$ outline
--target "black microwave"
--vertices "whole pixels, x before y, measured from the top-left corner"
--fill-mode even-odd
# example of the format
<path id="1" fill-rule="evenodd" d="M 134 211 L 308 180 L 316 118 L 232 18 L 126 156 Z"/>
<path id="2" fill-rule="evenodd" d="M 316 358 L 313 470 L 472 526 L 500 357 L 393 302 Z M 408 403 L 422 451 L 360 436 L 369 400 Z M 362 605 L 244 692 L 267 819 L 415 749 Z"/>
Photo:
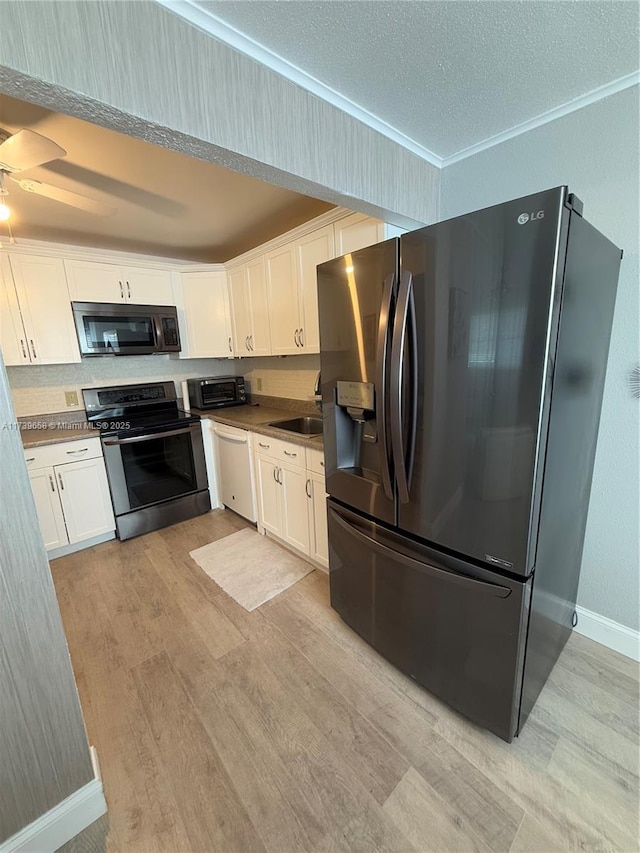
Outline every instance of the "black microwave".
<path id="1" fill-rule="evenodd" d="M 227 376 L 200 379 L 191 379 L 187 380 L 190 407 L 204 410 L 232 406 L 242 405 L 246 403 L 245 377 Z"/>

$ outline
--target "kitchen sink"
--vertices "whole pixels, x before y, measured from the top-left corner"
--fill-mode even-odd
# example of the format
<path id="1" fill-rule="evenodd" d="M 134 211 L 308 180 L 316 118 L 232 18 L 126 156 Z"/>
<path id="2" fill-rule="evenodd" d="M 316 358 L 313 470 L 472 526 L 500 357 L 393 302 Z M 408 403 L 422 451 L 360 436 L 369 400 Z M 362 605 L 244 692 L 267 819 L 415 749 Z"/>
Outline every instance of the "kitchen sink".
<path id="1" fill-rule="evenodd" d="M 310 416 L 305 417 L 298 417 L 281 421 L 271 422 L 269 426 L 274 427 L 303 435 L 322 435 L 323 418 Z"/>

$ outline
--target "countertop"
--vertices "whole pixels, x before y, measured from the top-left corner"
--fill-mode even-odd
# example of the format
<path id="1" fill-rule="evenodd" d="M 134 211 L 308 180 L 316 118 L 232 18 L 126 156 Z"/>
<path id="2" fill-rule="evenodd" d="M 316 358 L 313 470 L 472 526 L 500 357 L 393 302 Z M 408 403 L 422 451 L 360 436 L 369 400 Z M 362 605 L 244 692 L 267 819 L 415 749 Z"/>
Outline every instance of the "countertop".
<path id="1" fill-rule="evenodd" d="M 323 435 L 307 436 L 274 427 L 268 425 L 271 421 L 284 420 L 307 415 L 309 411 L 271 407 L 260 404 L 234 407 L 213 411 L 193 409 L 191 411 L 207 419 L 223 424 L 246 430 L 299 445 L 323 451 Z"/>
<path id="2" fill-rule="evenodd" d="M 213 411 L 207 410 L 191 409 L 193 413 L 207 419 L 307 447 L 323 450 L 323 435 L 307 436 L 268 426 L 270 422 L 311 414 L 308 407 L 301 403 L 298 409 L 295 401 L 288 401 L 287 409 L 260 403 L 256 405 L 246 405 Z M 99 430 L 86 426 L 83 412 L 78 413 L 61 413 L 57 415 L 44 415 L 18 419 L 18 425 L 25 448 L 61 443 L 89 437 L 99 437 Z"/>
<path id="3" fill-rule="evenodd" d="M 99 431 L 91 427 L 86 427 L 84 419 L 80 421 L 68 420 L 49 420 L 51 416 L 47 415 L 17 420 L 24 448 L 29 448 L 72 441 L 90 437 L 99 437 Z"/>

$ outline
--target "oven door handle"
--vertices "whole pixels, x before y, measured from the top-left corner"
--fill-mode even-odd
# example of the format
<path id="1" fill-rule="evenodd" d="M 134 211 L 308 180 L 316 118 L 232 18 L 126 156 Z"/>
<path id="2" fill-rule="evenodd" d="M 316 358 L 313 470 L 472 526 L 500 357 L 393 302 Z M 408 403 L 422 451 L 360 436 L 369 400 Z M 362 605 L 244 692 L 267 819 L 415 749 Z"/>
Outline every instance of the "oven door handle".
<path id="1" fill-rule="evenodd" d="M 191 427 L 183 428 L 174 430 L 157 432 L 149 434 L 122 439 L 111 440 L 107 439 L 103 439 L 103 444 L 106 446 L 113 446 L 148 441 L 157 438 L 164 438 L 189 433 L 199 425 L 195 424 Z"/>

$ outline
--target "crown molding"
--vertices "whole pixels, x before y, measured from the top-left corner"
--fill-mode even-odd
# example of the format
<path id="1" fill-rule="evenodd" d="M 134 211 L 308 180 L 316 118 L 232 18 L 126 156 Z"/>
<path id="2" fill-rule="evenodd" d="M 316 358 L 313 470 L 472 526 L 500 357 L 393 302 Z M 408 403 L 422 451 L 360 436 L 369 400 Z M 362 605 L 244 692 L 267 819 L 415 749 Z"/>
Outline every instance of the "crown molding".
<path id="1" fill-rule="evenodd" d="M 636 71 L 615 80 L 508 129 L 448 156 L 441 156 L 415 141 L 365 109 L 227 23 L 209 11 L 200 7 L 195 0 L 154 0 L 160 5 L 197 28 L 265 66 L 295 84 L 325 101 L 439 169 L 447 167 L 589 105 L 640 83 L 640 71 Z"/>
<path id="2" fill-rule="evenodd" d="M 640 70 L 617 79 L 524 122 L 442 159 L 442 169 L 446 167 L 493 147 L 574 112 L 624 90 L 640 84 Z"/>
<path id="3" fill-rule="evenodd" d="M 411 152 L 438 169 L 442 167 L 442 158 L 346 97 L 230 25 L 192 0 L 154 0 L 160 5 L 197 28 L 275 72 L 292 83 L 309 92 Z"/>

